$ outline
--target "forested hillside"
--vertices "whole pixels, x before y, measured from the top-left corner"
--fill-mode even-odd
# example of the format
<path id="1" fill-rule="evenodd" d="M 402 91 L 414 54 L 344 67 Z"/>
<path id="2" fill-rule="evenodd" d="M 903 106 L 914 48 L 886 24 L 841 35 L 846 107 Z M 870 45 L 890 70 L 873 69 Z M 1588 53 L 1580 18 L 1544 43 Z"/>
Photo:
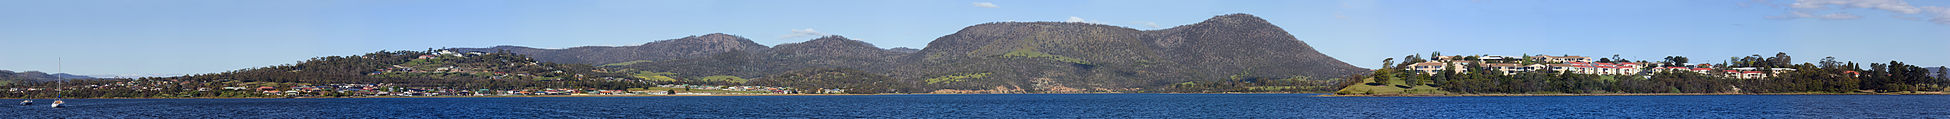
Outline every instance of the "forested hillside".
<path id="1" fill-rule="evenodd" d="M 382 83 L 392 83 L 410 86 L 430 86 L 499 89 L 541 87 L 627 87 L 633 84 L 650 83 L 630 76 L 626 73 L 613 72 L 592 66 L 580 64 L 560 64 L 535 61 L 519 54 L 503 53 L 437 53 L 430 51 L 387 51 L 355 56 L 333 56 L 314 58 L 299 63 L 247 69 L 218 73 L 165 78 L 180 80 L 256 82 L 305 83 L 323 84 L 334 83 L 354 83 L 359 84 Z"/>
<path id="2" fill-rule="evenodd" d="M 1149 31 L 1098 24 L 1055 22 L 1007 22 L 976 25 L 937 39 L 920 52 L 901 58 L 902 64 L 890 73 L 898 78 L 910 80 L 937 78 L 959 74 L 990 73 L 987 77 L 945 82 L 931 82 L 928 87 L 940 89 L 993 89 L 997 87 L 1024 87 L 1029 92 L 1117 92 L 1140 91 L 1196 92 L 1219 91 L 1268 91 L 1253 88 L 1283 79 L 1305 79 L 1324 80 L 1368 71 L 1324 55 L 1263 19 L 1248 14 L 1230 14 L 1216 16 L 1199 23 Z M 1293 86 L 1288 82 L 1276 86 Z"/>
<path id="3" fill-rule="evenodd" d="M 515 46 L 501 46 L 486 48 L 456 48 L 448 49 L 460 52 L 489 52 L 504 51 L 517 54 L 523 54 L 544 62 L 597 65 L 638 61 L 658 61 L 709 56 L 727 52 L 742 51 L 757 51 L 766 49 L 769 47 L 755 43 L 748 39 L 721 33 L 713 33 L 697 36 L 692 36 L 675 39 L 656 41 L 634 46 L 588 46 L 559 49 L 545 49 Z"/>
<path id="4" fill-rule="evenodd" d="M 1218 15 L 1199 23 L 1158 30 L 1142 30 L 1098 24 L 1062 22 L 1003 22 L 974 25 L 936 39 L 923 49 L 883 49 L 867 43 L 838 36 L 827 36 L 800 43 L 781 44 L 775 47 L 751 46 L 745 38 L 723 34 L 711 34 L 654 42 L 639 46 L 607 47 L 583 47 L 564 49 L 525 49 L 513 47 L 478 48 L 458 48 L 463 51 L 476 51 L 492 49 L 509 49 L 518 54 L 528 54 L 544 61 L 587 64 L 629 70 L 641 77 L 663 77 L 657 79 L 704 84 L 751 84 L 755 81 L 788 75 L 788 71 L 818 69 L 845 69 L 891 77 L 882 87 L 902 87 L 889 92 L 931 92 L 936 91 L 965 92 L 1058 93 L 1163 91 L 1168 92 L 1252 92 L 1275 91 L 1328 91 L 1334 88 L 1324 88 L 1338 77 L 1369 72 L 1323 54 L 1263 19 L 1247 14 Z M 665 44 L 691 44 L 687 47 L 664 46 Z M 649 55 L 645 54 L 682 54 L 678 55 Z M 797 84 L 765 84 L 775 86 Z"/>
<path id="5" fill-rule="evenodd" d="M 843 68 L 861 70 L 872 72 L 886 71 L 895 63 L 894 58 L 907 54 L 887 49 L 878 48 L 869 43 L 850 39 L 840 36 L 827 36 L 804 42 L 783 44 L 763 50 L 739 51 L 734 51 L 694 58 L 687 58 L 659 61 L 647 61 L 625 64 L 617 64 L 605 65 L 617 68 L 668 73 L 672 76 L 693 78 L 715 76 L 732 76 L 744 78 L 756 78 L 781 73 L 792 70 L 827 68 Z M 695 82 L 699 83 L 725 83 L 723 82 Z"/>
<path id="6" fill-rule="evenodd" d="M 57 79 L 91 79 L 95 77 L 75 75 L 63 73 L 49 74 L 43 72 L 35 71 L 16 72 L 5 70 L 0 70 L 0 86 L 11 85 L 23 83 L 29 83 L 53 81 Z"/>

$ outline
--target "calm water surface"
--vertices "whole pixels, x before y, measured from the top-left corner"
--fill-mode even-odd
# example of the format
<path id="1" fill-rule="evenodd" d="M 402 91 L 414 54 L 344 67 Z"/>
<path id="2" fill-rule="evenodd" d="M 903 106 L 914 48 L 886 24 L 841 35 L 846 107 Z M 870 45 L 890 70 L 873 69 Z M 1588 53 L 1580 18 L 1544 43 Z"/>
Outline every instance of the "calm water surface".
<path id="1" fill-rule="evenodd" d="M 0 101 L 15 105 L 0 107 L 0 118 L 972 118 L 976 117 L 1001 118 L 1359 118 L 1770 118 L 1950 118 L 1950 95 L 1740 95 L 1718 96 L 1575 96 L 1553 97 L 1316 97 L 1312 94 L 1023 94 L 1019 95 L 881 95 L 859 96 L 753 96 L 691 97 L 555 97 L 533 98 L 373 98 L 351 99 L 69 99 L 71 107 L 62 109 L 48 108 L 44 99 L 31 106 L 18 106 L 18 98 Z"/>

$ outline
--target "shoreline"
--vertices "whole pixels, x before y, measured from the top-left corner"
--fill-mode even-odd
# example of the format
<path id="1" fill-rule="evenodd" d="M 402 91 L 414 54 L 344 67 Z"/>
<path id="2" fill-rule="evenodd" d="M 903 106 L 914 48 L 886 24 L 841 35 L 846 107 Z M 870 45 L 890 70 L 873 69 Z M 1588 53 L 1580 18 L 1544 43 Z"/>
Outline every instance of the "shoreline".
<path id="1" fill-rule="evenodd" d="M 293 97 L 289 98 L 281 97 L 119 97 L 97 98 L 65 98 L 68 99 L 322 99 L 345 98 L 511 98 L 534 97 L 653 97 L 676 96 L 833 96 L 856 95 L 888 95 L 886 94 L 724 94 L 720 95 L 531 95 L 509 96 L 374 96 L 352 97 Z M 0 98 L 1 99 L 53 99 L 51 98 Z"/>
<path id="2" fill-rule="evenodd" d="M 1365 94 L 1346 95 L 1327 93 L 1260 93 L 1226 92 L 1224 93 L 1025 93 L 1029 94 L 1320 94 L 1313 97 L 1522 97 L 1545 96 L 1687 96 L 1710 95 L 1950 95 L 1950 93 L 1942 92 L 1891 93 L 1606 93 L 1584 94 L 1466 94 Z M 887 93 L 885 94 L 733 94 L 711 95 L 532 95 L 510 96 L 379 96 L 357 97 L 231 97 L 121 97 L 99 98 L 67 98 L 70 99 L 321 99 L 344 98 L 516 98 L 539 97 L 638 97 L 695 96 L 856 96 L 879 95 L 955 95 L 953 94 L 913 93 Z M 53 99 L 51 98 L 0 98 L 1 99 Z"/>
<path id="3" fill-rule="evenodd" d="M 1685 96 L 1708 95 L 1950 95 L 1950 93 L 1938 92 L 1917 92 L 1915 93 L 1605 93 L 1583 94 L 1371 94 L 1365 95 L 1361 94 L 1349 95 L 1334 94 L 1318 95 L 1318 97 L 1514 97 L 1537 96 Z"/>
<path id="4" fill-rule="evenodd" d="M 883 93 L 879 94 L 729 94 L 707 95 L 530 95 L 508 96 L 374 96 L 352 97 L 293 97 L 289 98 L 283 97 L 118 97 L 96 98 L 66 98 L 69 99 L 318 99 L 341 98 L 509 98 L 532 97 L 652 97 L 675 96 L 855 96 L 878 95 L 960 95 L 957 93 Z M 1325 92 L 1215 92 L 1213 93 L 1018 93 L 1021 94 L 1313 94 L 1332 95 L 1331 93 Z M 53 99 L 51 98 L 0 98 L 1 99 Z"/>

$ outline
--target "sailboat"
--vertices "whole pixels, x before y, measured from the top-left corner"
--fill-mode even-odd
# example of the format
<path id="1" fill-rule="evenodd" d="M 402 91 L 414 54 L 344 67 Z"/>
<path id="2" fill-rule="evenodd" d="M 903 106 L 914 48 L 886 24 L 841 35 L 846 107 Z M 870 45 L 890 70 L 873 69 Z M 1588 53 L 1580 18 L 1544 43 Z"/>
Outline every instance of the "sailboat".
<path id="1" fill-rule="evenodd" d="M 22 105 L 31 105 L 33 104 L 32 100 L 23 100 L 23 101 L 19 103 Z"/>
<path id="2" fill-rule="evenodd" d="M 61 87 L 64 80 L 66 80 L 62 76 L 57 74 L 57 79 L 56 77 L 57 82 L 57 86 L 55 88 L 57 92 L 56 100 L 51 103 L 51 107 L 54 108 L 62 108 L 62 104 L 65 102 L 61 100 L 62 96 L 62 92 L 60 89 L 64 88 L 62 87 Z M 64 72 L 61 68 L 60 58 L 57 58 L 57 72 Z"/>

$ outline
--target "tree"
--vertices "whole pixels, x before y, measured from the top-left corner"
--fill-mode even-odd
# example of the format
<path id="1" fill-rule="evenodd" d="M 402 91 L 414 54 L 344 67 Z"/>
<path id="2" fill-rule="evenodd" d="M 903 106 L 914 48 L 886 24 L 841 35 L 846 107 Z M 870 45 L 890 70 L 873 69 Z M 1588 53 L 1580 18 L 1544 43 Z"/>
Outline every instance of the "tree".
<path id="1" fill-rule="evenodd" d="M 1842 67 L 1848 69 L 1846 70 L 1856 71 L 1860 71 L 1860 66 L 1859 64 L 1852 61 L 1848 61 L 1845 66 Z"/>
<path id="2" fill-rule="evenodd" d="M 1942 78 L 1950 78 L 1950 68 L 1946 68 L 1946 66 L 1936 66 L 1936 78 L 1938 78 L 1938 80 L 1942 80 Z"/>
<path id="3" fill-rule="evenodd" d="M 1619 54 L 1615 54 L 1611 57 L 1609 58 L 1614 59 L 1622 60 L 1622 59 Z"/>
<path id="4" fill-rule="evenodd" d="M 1438 51 L 1433 51 L 1430 56 L 1432 57 L 1430 57 L 1431 59 L 1429 60 L 1440 60 L 1435 58 L 1441 58 L 1439 57 L 1444 56 Z"/>
<path id="5" fill-rule="evenodd" d="M 1770 63 L 1766 63 L 1766 57 L 1756 54 L 1750 56 L 1742 58 L 1745 65 L 1742 67 L 1760 67 L 1765 64 L 1769 64 Z"/>
<path id="6" fill-rule="evenodd" d="M 1766 58 L 1767 63 L 1765 67 L 1787 67 L 1793 64 L 1790 56 L 1789 56 L 1784 52 L 1777 52 L 1777 54 L 1773 57 Z"/>
<path id="7" fill-rule="evenodd" d="M 1455 62 L 1445 62 L 1443 65 L 1443 69 L 1435 73 L 1437 76 L 1427 80 L 1431 80 L 1428 82 L 1442 82 L 1450 80 L 1459 80 L 1453 77 L 1459 74 L 1456 73 L 1457 69 Z M 1421 80 L 1411 81 L 1410 86 L 1420 85 L 1425 84 Z"/>
<path id="8" fill-rule="evenodd" d="M 1685 57 L 1683 56 L 1669 56 L 1665 58 L 1670 64 L 1668 65 L 1684 65 L 1690 61 Z"/>
<path id="9" fill-rule="evenodd" d="M 1887 91 L 1889 86 L 1884 83 L 1889 82 L 1887 66 L 1883 64 L 1879 63 L 1871 63 L 1869 71 L 1863 72 L 1865 76 L 1859 85 L 1862 88 L 1868 90 L 1875 90 L 1879 92 Z"/>
<path id="10" fill-rule="evenodd" d="M 1381 69 L 1388 69 L 1392 68 L 1391 67 L 1389 67 L 1394 65 L 1393 59 L 1394 61 L 1394 58 L 1388 58 L 1384 59 L 1384 63 L 1381 67 Z"/>
<path id="11" fill-rule="evenodd" d="M 1395 67 L 1402 68 L 1406 68 L 1407 65 L 1411 65 L 1417 63 L 1425 62 L 1420 56 L 1416 55 L 1410 55 L 1403 57 L 1404 61 L 1401 63 L 1396 65 Z"/>
<path id="12" fill-rule="evenodd" d="M 1937 71 L 1938 76 L 1936 78 L 1942 79 L 1945 78 L 1950 78 L 1950 71 L 1946 71 L 1946 70 L 1950 70 L 1950 67 L 1939 66 L 1936 71 Z"/>
<path id="13" fill-rule="evenodd" d="M 1519 61 L 1521 64 L 1526 65 L 1534 64 L 1535 63 L 1531 61 L 1531 56 L 1530 56 L 1526 53 L 1520 56 L 1521 58 Z"/>
<path id="14" fill-rule="evenodd" d="M 1836 66 L 1840 65 L 1840 62 L 1836 61 L 1835 57 L 1831 56 L 1830 56 L 1823 58 L 1820 62 L 1819 67 L 1822 68 L 1836 68 Z"/>

